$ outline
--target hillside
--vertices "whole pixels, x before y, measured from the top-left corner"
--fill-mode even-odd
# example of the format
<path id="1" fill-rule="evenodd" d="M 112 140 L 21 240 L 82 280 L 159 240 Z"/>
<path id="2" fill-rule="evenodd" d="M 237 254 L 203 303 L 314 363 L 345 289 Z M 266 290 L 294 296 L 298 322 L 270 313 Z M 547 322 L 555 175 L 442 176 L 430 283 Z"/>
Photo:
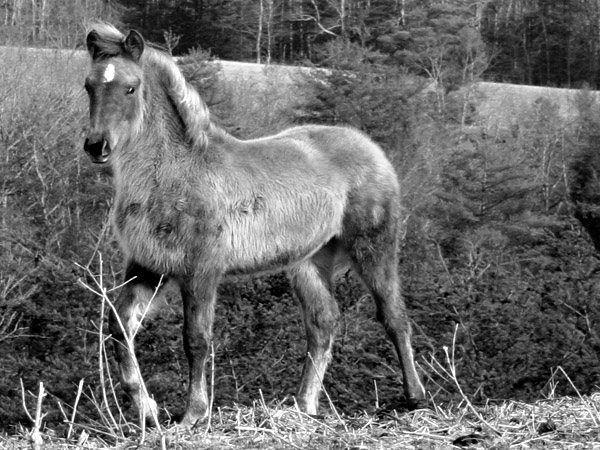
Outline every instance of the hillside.
<path id="1" fill-rule="evenodd" d="M 491 128 L 510 128 L 518 123 L 521 114 L 525 113 L 537 100 L 546 99 L 558 105 L 558 115 L 568 123 L 577 117 L 576 97 L 579 90 L 498 83 L 480 81 L 468 90 L 475 100 L 476 110 L 483 124 Z M 240 83 L 258 90 L 267 89 L 274 81 L 284 87 L 294 85 L 301 75 L 318 69 L 303 67 L 272 64 L 267 65 L 245 62 L 217 60 L 213 62 L 220 67 L 223 79 L 230 84 Z M 74 59 L 77 69 L 84 71 L 88 63 L 86 51 L 59 50 L 13 47 L 0 47 L 0 56 L 8 61 L 32 57 L 49 60 L 56 58 Z"/>
<path id="2" fill-rule="evenodd" d="M 578 116 L 577 97 L 581 90 L 518 85 L 486 82 L 477 82 L 475 88 L 477 95 L 476 108 L 479 115 L 488 127 L 509 128 L 517 125 L 533 104 L 544 99 L 558 106 L 558 116 L 563 119 L 566 124 L 572 123 Z M 598 97 L 597 91 L 594 96 Z"/>

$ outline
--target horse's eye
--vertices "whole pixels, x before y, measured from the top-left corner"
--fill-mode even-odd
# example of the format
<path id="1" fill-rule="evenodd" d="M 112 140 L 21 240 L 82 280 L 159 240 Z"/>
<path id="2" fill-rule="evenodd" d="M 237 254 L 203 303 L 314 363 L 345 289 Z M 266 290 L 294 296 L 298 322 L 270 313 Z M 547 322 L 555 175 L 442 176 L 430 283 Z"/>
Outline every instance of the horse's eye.
<path id="1" fill-rule="evenodd" d="M 135 91 L 135 87 L 129 87 L 127 91 L 127 94 L 130 95 L 134 93 Z"/>

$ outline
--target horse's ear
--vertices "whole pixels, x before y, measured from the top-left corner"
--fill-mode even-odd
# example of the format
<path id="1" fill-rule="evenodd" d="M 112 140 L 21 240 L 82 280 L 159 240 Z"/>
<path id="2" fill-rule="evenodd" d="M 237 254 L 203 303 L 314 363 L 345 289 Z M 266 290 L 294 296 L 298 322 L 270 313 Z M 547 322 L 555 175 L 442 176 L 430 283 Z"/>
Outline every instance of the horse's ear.
<path id="1" fill-rule="evenodd" d="M 93 30 L 88 33 L 86 40 L 86 43 L 88 52 L 92 58 L 93 59 L 95 59 L 99 49 L 97 42 L 98 42 L 99 36 L 97 32 Z"/>
<path id="2" fill-rule="evenodd" d="M 125 40 L 124 45 L 125 52 L 136 62 L 140 59 L 145 47 L 144 40 L 140 33 L 134 30 L 131 30 Z"/>

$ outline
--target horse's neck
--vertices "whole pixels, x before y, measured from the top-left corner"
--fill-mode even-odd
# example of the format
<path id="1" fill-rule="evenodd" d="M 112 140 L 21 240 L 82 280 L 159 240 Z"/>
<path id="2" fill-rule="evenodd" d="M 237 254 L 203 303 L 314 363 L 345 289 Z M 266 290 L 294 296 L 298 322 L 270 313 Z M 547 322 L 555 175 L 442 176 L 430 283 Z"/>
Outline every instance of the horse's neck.
<path id="1" fill-rule="evenodd" d="M 200 148 L 187 137 L 183 123 L 169 110 L 152 109 L 147 111 L 143 125 L 137 135 L 123 150 L 123 155 L 119 156 L 115 170 L 115 187 L 117 196 L 125 195 L 145 196 L 149 193 L 164 192 L 172 191 L 174 185 L 180 185 L 186 173 L 194 172 L 194 179 L 201 178 L 207 167 L 222 159 L 220 153 L 220 145 L 209 145 L 210 135 L 218 135 L 221 139 L 228 136 L 226 132 L 211 124 L 208 129 L 204 138 L 207 144 L 204 148 Z"/>

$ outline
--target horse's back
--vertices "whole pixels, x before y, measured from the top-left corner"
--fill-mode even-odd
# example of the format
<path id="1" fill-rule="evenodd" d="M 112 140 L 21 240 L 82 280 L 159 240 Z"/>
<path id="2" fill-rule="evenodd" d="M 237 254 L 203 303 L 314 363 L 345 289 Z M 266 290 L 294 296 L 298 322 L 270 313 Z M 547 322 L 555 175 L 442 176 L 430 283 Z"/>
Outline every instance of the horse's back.
<path id="1" fill-rule="evenodd" d="M 330 167 L 342 174 L 347 182 L 349 191 L 359 190 L 365 195 L 373 194 L 373 190 L 386 195 L 398 196 L 399 185 L 396 173 L 391 163 L 380 146 L 359 130 L 349 127 L 309 125 L 289 129 L 281 134 L 307 143 L 313 152 L 318 152 Z M 352 195 L 358 195 L 357 191 Z"/>
<path id="2" fill-rule="evenodd" d="M 397 177 L 392 165 L 381 148 L 367 136 L 357 129 L 341 126 L 311 125 L 305 125 L 286 130 L 270 138 L 275 141 L 283 142 L 290 141 L 299 148 L 300 152 L 306 154 L 313 164 L 319 165 L 329 171 L 334 171 L 345 179 L 349 190 L 356 187 L 368 189 L 370 185 L 397 191 L 398 187 Z"/>
<path id="3" fill-rule="evenodd" d="M 380 147 L 366 135 L 357 129 L 345 126 L 309 125 L 305 125 L 288 129 L 274 137 L 287 137 L 300 140 L 307 143 L 337 164 L 341 168 L 348 169 L 359 166 L 369 166 L 373 164 L 387 166 L 387 170 L 391 169 L 391 165 Z"/>

